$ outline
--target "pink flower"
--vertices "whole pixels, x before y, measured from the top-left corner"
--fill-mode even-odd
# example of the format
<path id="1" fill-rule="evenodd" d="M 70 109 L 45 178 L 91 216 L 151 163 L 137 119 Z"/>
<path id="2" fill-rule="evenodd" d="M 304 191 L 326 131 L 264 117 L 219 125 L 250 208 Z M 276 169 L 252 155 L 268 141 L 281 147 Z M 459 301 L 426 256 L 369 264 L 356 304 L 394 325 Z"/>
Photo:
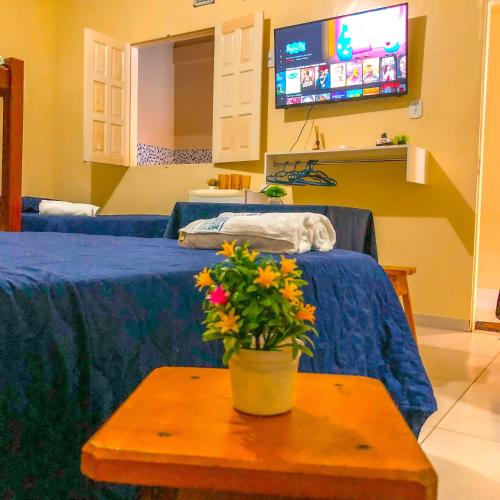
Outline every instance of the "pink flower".
<path id="1" fill-rule="evenodd" d="M 209 293 L 209 300 L 212 304 L 217 305 L 224 305 L 227 303 L 229 293 L 225 292 L 222 286 L 218 286 L 216 289 Z"/>

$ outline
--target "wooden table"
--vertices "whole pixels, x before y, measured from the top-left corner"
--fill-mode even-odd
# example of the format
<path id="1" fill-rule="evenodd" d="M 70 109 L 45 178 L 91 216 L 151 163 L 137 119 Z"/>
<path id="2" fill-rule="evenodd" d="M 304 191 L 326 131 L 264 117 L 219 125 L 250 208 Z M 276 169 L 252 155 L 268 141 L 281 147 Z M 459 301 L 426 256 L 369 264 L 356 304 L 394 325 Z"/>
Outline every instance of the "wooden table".
<path id="1" fill-rule="evenodd" d="M 297 379 L 296 404 L 290 413 L 273 417 L 258 417 L 241 414 L 232 408 L 229 374 L 226 369 L 160 368 L 151 373 L 116 412 L 84 446 L 82 453 L 82 473 L 95 480 L 148 486 L 233 492 L 256 495 L 274 495 L 303 498 L 381 499 L 436 499 L 437 477 L 431 465 L 382 384 L 377 380 L 356 376 L 299 374 Z"/>

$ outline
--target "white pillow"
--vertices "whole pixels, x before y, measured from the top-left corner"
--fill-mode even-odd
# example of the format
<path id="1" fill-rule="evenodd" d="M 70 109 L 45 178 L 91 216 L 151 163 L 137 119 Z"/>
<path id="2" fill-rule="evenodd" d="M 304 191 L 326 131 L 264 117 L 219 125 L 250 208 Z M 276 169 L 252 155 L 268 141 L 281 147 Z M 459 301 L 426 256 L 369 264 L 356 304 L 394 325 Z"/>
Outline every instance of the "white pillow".
<path id="1" fill-rule="evenodd" d="M 72 216 L 88 216 L 92 217 L 96 216 L 100 208 L 100 207 L 88 204 L 64 202 L 65 201 L 41 200 L 39 207 L 39 211 L 40 215 Z"/>

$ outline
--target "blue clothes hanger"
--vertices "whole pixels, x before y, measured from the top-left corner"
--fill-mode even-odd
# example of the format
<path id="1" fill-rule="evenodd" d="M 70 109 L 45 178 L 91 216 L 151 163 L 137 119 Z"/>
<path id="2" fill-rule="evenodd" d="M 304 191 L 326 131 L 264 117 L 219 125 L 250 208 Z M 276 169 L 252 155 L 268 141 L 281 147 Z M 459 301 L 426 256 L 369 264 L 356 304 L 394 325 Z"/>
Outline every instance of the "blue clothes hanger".
<path id="1" fill-rule="evenodd" d="M 267 176 L 267 181 L 278 184 L 296 185 L 319 186 L 333 187 L 337 185 L 337 181 L 322 171 L 315 168 L 319 162 L 318 160 L 308 160 L 303 170 L 298 170 L 299 165 L 303 162 L 297 161 L 294 163 L 287 161 L 284 162 L 282 169 L 272 174 Z M 293 165 L 292 171 L 288 168 Z"/>

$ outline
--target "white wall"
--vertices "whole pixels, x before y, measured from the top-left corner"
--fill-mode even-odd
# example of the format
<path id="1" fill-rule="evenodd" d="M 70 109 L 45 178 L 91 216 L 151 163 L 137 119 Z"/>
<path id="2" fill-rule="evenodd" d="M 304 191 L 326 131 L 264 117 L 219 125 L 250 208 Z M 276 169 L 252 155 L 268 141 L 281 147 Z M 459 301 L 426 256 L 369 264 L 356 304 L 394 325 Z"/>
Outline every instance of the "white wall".
<path id="1" fill-rule="evenodd" d="M 173 44 L 165 43 L 139 48 L 139 56 L 138 109 L 138 143 L 142 143 L 167 148 L 174 148 L 174 85 L 175 71 L 173 61 Z"/>

